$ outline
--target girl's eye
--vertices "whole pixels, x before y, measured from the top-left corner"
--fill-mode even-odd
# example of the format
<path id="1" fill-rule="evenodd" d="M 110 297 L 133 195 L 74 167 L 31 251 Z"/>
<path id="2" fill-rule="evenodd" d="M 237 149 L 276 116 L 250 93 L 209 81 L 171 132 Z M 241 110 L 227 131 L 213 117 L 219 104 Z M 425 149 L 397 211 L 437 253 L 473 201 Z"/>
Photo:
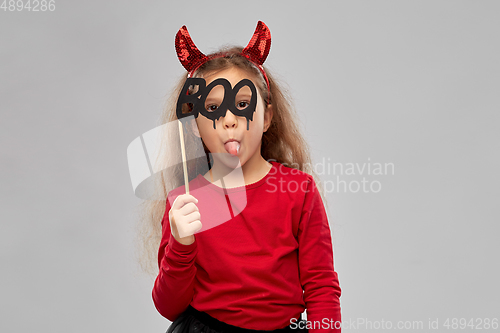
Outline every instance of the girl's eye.
<path id="1" fill-rule="evenodd" d="M 249 102 L 245 101 L 239 101 L 241 102 L 237 103 L 237 108 L 241 110 L 244 109 L 249 106 Z"/>
<path id="2" fill-rule="evenodd" d="M 217 110 L 218 106 L 214 104 L 211 104 L 206 106 L 206 110 L 209 112 L 213 112 Z"/>

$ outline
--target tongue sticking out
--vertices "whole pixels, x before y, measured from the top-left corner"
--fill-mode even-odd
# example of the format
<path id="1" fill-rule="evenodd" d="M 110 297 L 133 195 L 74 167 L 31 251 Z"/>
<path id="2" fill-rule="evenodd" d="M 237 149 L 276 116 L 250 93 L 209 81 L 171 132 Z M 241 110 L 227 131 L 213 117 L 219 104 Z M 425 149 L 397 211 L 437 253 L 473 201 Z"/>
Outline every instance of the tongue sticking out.
<path id="1" fill-rule="evenodd" d="M 236 141 L 233 141 L 225 143 L 225 149 L 231 154 L 236 156 L 238 154 L 240 147 L 240 143 Z"/>

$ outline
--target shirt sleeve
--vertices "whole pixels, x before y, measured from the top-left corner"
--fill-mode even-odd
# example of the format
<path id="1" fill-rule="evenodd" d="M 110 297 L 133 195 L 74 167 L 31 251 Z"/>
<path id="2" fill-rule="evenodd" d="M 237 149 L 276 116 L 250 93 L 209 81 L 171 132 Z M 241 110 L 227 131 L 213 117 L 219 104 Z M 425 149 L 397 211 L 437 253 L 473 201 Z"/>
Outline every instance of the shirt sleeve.
<path id="1" fill-rule="evenodd" d="M 154 303 L 159 313 L 170 321 L 174 321 L 188 306 L 191 302 L 194 292 L 194 284 L 196 273 L 195 259 L 197 252 L 197 242 L 187 245 L 183 245 L 176 240 L 171 233 L 169 218 L 170 204 L 167 198 L 165 214 L 162 220 L 162 238 L 160 244 L 158 255 L 159 272 L 154 284 L 152 295 Z"/>
<path id="2" fill-rule="evenodd" d="M 310 329 L 309 333 L 320 332 L 340 332 L 341 314 L 340 301 L 341 291 L 337 274 L 334 269 L 332 243 L 329 224 L 326 213 L 320 194 L 312 177 L 310 177 L 305 199 L 298 234 L 299 250 L 299 270 L 301 283 L 304 290 L 304 296 L 307 312 L 307 320 L 312 324 L 316 322 L 316 329 Z"/>

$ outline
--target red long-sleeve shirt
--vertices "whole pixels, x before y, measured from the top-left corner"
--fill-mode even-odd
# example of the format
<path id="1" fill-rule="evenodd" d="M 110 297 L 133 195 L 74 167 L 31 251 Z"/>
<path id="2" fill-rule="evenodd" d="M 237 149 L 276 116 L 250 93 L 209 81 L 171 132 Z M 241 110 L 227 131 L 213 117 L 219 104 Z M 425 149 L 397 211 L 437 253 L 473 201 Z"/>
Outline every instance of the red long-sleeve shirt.
<path id="1" fill-rule="evenodd" d="M 281 328 L 290 324 L 290 319 L 299 317 L 306 307 L 308 320 L 323 328 L 334 326 L 325 324 L 341 320 L 339 299 L 341 291 L 333 263 L 333 255 L 330 231 L 326 213 L 319 193 L 311 175 L 272 161 L 273 166 L 267 175 L 256 183 L 245 185 L 247 204 L 243 211 L 224 223 L 195 235 L 195 242 L 190 245 L 180 244 L 171 234 L 168 213 L 170 209 L 169 199 L 162 222 L 163 234 L 158 254 L 159 270 L 152 293 L 155 305 L 160 314 L 173 322 L 191 303 L 194 308 L 228 324 L 250 329 L 269 330 Z M 200 175 L 190 183 L 190 188 L 215 186 Z M 184 185 L 168 194 L 171 198 L 184 193 Z M 320 332 L 339 332 L 332 328 Z M 226 191 L 241 191 L 243 188 L 233 188 Z M 202 223 L 204 214 L 200 210 Z M 317 332 L 314 328 L 308 332 Z"/>

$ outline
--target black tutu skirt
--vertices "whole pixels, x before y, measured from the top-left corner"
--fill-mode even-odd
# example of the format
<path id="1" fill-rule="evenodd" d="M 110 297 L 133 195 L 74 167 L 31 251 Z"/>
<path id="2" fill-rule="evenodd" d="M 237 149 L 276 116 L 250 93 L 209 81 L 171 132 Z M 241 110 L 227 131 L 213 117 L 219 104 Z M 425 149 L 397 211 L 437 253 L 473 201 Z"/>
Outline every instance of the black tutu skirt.
<path id="1" fill-rule="evenodd" d="M 227 324 L 216 319 L 204 312 L 199 311 L 188 305 L 188 308 L 171 324 L 166 333 L 248 333 L 285 332 L 307 333 L 308 329 L 293 329 L 288 326 L 282 329 L 266 331 L 264 330 L 254 330 L 246 329 Z M 305 327 L 305 323 L 298 325 L 298 321 L 296 321 L 297 327 Z M 300 321 L 304 321 L 301 316 Z"/>

